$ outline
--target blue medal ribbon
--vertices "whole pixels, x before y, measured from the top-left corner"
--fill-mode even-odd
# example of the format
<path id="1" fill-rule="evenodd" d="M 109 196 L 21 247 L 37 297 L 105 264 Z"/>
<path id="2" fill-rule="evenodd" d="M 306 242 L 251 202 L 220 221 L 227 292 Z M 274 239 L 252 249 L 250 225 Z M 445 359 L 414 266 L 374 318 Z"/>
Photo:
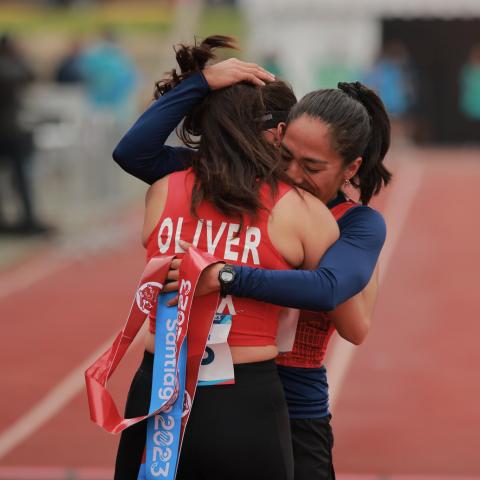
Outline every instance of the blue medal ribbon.
<path id="1" fill-rule="evenodd" d="M 152 388 L 149 415 L 163 407 L 163 411 L 147 419 L 146 463 L 141 466 L 137 480 L 148 480 L 161 479 L 174 480 L 178 459 L 180 444 L 181 425 L 184 401 L 187 354 L 187 341 L 182 342 L 177 369 L 176 360 L 177 326 L 177 306 L 167 306 L 167 302 L 175 296 L 176 292 L 160 295 L 158 299 L 156 318 L 155 349 Z"/>

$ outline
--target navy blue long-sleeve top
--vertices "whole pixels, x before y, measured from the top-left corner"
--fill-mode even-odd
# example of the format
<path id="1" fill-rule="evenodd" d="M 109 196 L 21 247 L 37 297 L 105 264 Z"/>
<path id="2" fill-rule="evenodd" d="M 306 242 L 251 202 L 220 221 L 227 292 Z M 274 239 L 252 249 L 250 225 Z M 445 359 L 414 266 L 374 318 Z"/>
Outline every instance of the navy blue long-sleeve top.
<path id="1" fill-rule="evenodd" d="M 329 311 L 361 291 L 367 284 L 372 274 L 385 240 L 386 228 L 382 216 L 376 211 L 367 206 L 360 205 L 347 211 L 339 220 L 340 237 L 323 256 L 316 270 L 269 270 L 247 267 L 235 266 L 236 276 L 231 291 L 233 295 L 252 298 L 279 305 L 317 311 Z M 151 104 L 121 140 L 113 152 L 113 158 L 125 171 L 150 184 L 171 173 L 186 168 L 194 151 L 188 148 L 166 146 L 165 141 L 187 113 L 207 95 L 210 89 L 202 73 L 198 71 L 169 92 Z M 345 199 L 340 192 L 336 199 L 328 204 L 330 208 Z"/>

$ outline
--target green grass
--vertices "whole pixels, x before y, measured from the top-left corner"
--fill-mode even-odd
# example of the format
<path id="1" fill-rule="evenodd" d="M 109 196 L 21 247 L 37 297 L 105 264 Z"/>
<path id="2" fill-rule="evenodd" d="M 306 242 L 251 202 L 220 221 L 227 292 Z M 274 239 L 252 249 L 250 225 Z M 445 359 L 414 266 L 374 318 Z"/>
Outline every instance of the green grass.
<path id="1" fill-rule="evenodd" d="M 0 7 L 0 30 L 23 34 L 33 32 L 84 34 L 94 33 L 107 27 L 123 32 L 156 32 L 160 33 L 168 31 L 172 24 L 172 13 L 164 7 L 143 7 L 137 4 L 136 8 L 132 8 L 132 4 L 128 5 L 122 5 L 100 8 L 89 7 L 69 9 L 59 9 L 8 7 Z"/>
<path id="2" fill-rule="evenodd" d="M 205 8 L 201 16 L 197 30 L 198 37 L 202 39 L 210 35 L 217 34 L 232 36 L 236 38 L 240 47 L 243 48 L 246 35 L 246 25 L 244 17 L 239 9 L 224 7 L 212 7 Z M 242 52 L 229 51 L 227 56 L 242 56 Z"/>

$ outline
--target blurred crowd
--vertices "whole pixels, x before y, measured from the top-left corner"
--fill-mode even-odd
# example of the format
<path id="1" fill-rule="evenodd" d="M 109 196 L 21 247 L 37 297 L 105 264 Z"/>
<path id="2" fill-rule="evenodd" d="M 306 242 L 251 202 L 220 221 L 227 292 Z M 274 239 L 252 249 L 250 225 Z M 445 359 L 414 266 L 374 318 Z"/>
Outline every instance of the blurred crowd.
<path id="1" fill-rule="evenodd" d="M 57 226 L 43 220 L 36 199 L 38 165 L 48 162 L 44 157 L 53 158 L 55 153 L 41 154 L 42 148 L 54 146 L 64 148 L 56 152 L 57 162 L 68 166 L 70 178 L 83 176 L 83 180 L 65 188 L 73 204 L 94 196 L 84 192 L 74 197 L 72 192 L 84 189 L 86 184 L 98 192 L 99 203 L 104 203 L 100 197 L 112 184 L 111 173 L 102 173 L 97 159 L 102 158 L 106 166 L 115 142 L 135 118 L 138 106 L 137 97 L 140 75 L 137 65 L 126 52 L 113 31 L 105 29 L 92 39 L 72 38 L 48 73 L 48 78 L 42 73 L 40 81 L 34 68 L 14 37 L 6 34 L 0 35 L 0 235 L 51 235 Z M 386 42 L 370 66 L 362 69 L 334 60 L 311 66 L 316 88 L 335 88 L 338 81 L 361 81 L 378 92 L 391 116 L 394 140 L 398 144 L 415 142 L 418 120 L 425 109 L 421 102 L 427 94 L 419 79 L 420 67 L 416 65 L 406 45 L 399 41 Z M 464 62 L 457 76 L 455 88 L 456 114 L 477 133 L 480 125 L 480 42 L 465 52 Z M 284 69 L 277 55 L 271 53 L 263 58 L 263 65 L 273 73 L 288 80 L 288 69 Z M 33 101 L 29 93 L 38 83 L 49 84 L 48 95 Z M 61 118 L 70 112 L 76 123 L 75 129 L 61 128 Z M 28 103 L 35 104 L 37 115 L 24 115 Z M 75 170 L 80 158 L 82 163 L 82 169 Z M 50 3 L 69 5 L 68 1 Z M 56 128 L 44 128 L 56 122 Z M 45 109 L 45 104 L 50 104 L 51 109 Z"/>
<path id="2" fill-rule="evenodd" d="M 480 42 L 472 47 L 469 53 L 468 58 L 461 71 L 460 86 L 461 84 L 460 106 L 464 115 L 471 120 L 476 121 L 480 121 Z"/>
<path id="3" fill-rule="evenodd" d="M 417 65 L 406 45 L 400 39 L 385 42 L 373 61 L 368 65 L 359 66 L 347 61 L 340 55 L 333 54 L 317 62 L 312 60 L 313 88 L 336 88 L 339 81 L 360 81 L 379 93 L 391 118 L 393 139 L 396 145 L 418 143 L 460 143 L 478 145 L 480 138 L 480 42 L 459 53 L 460 68 L 452 69 L 452 65 L 443 65 L 444 70 L 430 65 Z M 271 72 L 287 79 L 290 72 L 281 62 L 279 52 L 270 52 L 262 58 L 262 65 Z M 449 123 L 449 132 L 445 135 L 445 127 Z M 456 129 L 451 127 L 457 123 Z"/>
<path id="4" fill-rule="evenodd" d="M 416 117 L 422 107 L 420 103 L 421 88 L 420 87 L 417 68 L 414 64 L 406 47 L 400 42 L 387 43 L 374 65 L 364 76 L 365 83 L 379 92 L 392 119 L 393 135 L 398 139 L 410 139 L 414 137 L 416 125 Z M 464 122 L 480 122 L 480 43 L 473 46 L 466 54 L 466 58 L 458 73 L 455 85 L 450 85 L 450 89 L 454 90 L 458 89 L 458 99 L 456 107 L 456 111 Z M 438 103 L 443 99 L 437 99 Z M 480 140 L 480 135 L 476 138 Z"/>
<path id="5" fill-rule="evenodd" d="M 58 114 L 59 118 L 42 118 L 41 114 L 29 121 L 25 121 L 26 99 L 37 79 L 34 71 L 28 59 L 12 36 L 4 34 L 0 36 L 0 176 L 0 235 L 51 235 L 55 230 L 54 226 L 45 223 L 39 216 L 35 194 L 35 163 L 42 124 L 61 121 L 61 105 Z M 124 128 L 124 121 L 129 122 L 136 107 L 135 90 L 139 76 L 135 65 L 116 40 L 114 33 L 105 29 L 94 42 L 84 43 L 75 39 L 55 66 L 49 79 L 54 96 L 61 98 L 60 91 L 55 95 L 55 83 L 60 89 L 66 86 L 74 88 L 68 92 L 80 92 L 90 117 L 98 117 L 102 119 L 103 124 L 115 124 Z M 62 129 L 56 129 L 54 136 L 61 137 Z M 54 142 L 62 144 L 62 140 L 58 137 Z M 14 211 L 14 215 L 7 215 L 7 211 Z M 12 203 L 17 205 L 10 209 Z"/>
<path id="6" fill-rule="evenodd" d="M 385 45 L 373 66 L 364 75 L 364 82 L 379 93 L 391 118 L 392 124 L 392 135 L 399 141 L 407 141 L 412 138 L 413 132 L 415 113 L 417 102 L 418 88 L 415 68 L 405 46 L 400 42 L 392 42 Z"/>

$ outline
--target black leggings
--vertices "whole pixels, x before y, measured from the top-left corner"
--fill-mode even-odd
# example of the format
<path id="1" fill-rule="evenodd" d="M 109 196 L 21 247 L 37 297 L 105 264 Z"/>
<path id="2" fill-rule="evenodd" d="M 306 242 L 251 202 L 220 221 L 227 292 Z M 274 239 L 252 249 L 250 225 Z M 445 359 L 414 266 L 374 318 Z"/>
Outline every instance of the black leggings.
<path id="1" fill-rule="evenodd" d="M 143 421 L 129 427 L 121 433 L 116 460 L 114 480 L 136 480 L 140 466 L 146 442 L 147 432 L 147 422 Z M 125 417 L 129 418 L 146 415 L 149 409 L 152 384 L 153 362 L 153 354 L 145 351 L 143 360 L 141 364 L 133 378 L 127 399 L 125 410 Z"/>
<path id="2" fill-rule="evenodd" d="M 295 480 L 335 480 L 335 474 L 332 457 L 332 452 L 334 440 L 332 430 L 330 423 L 331 415 L 321 418 L 299 419 L 290 419 L 291 427 L 295 467 Z"/>
<path id="3" fill-rule="evenodd" d="M 283 389 L 273 360 L 264 362 L 235 365 L 235 385 L 229 385 L 198 388 L 186 431 L 180 458 L 177 480 L 258 479 L 293 480 L 293 459 L 289 419 Z M 146 422 L 142 422 L 122 432 L 116 461 L 115 480 L 136 480 L 146 438 Z M 145 415 L 149 408 L 153 362 L 153 355 L 146 352 L 142 363 L 133 380 L 127 401 L 125 417 Z"/>

